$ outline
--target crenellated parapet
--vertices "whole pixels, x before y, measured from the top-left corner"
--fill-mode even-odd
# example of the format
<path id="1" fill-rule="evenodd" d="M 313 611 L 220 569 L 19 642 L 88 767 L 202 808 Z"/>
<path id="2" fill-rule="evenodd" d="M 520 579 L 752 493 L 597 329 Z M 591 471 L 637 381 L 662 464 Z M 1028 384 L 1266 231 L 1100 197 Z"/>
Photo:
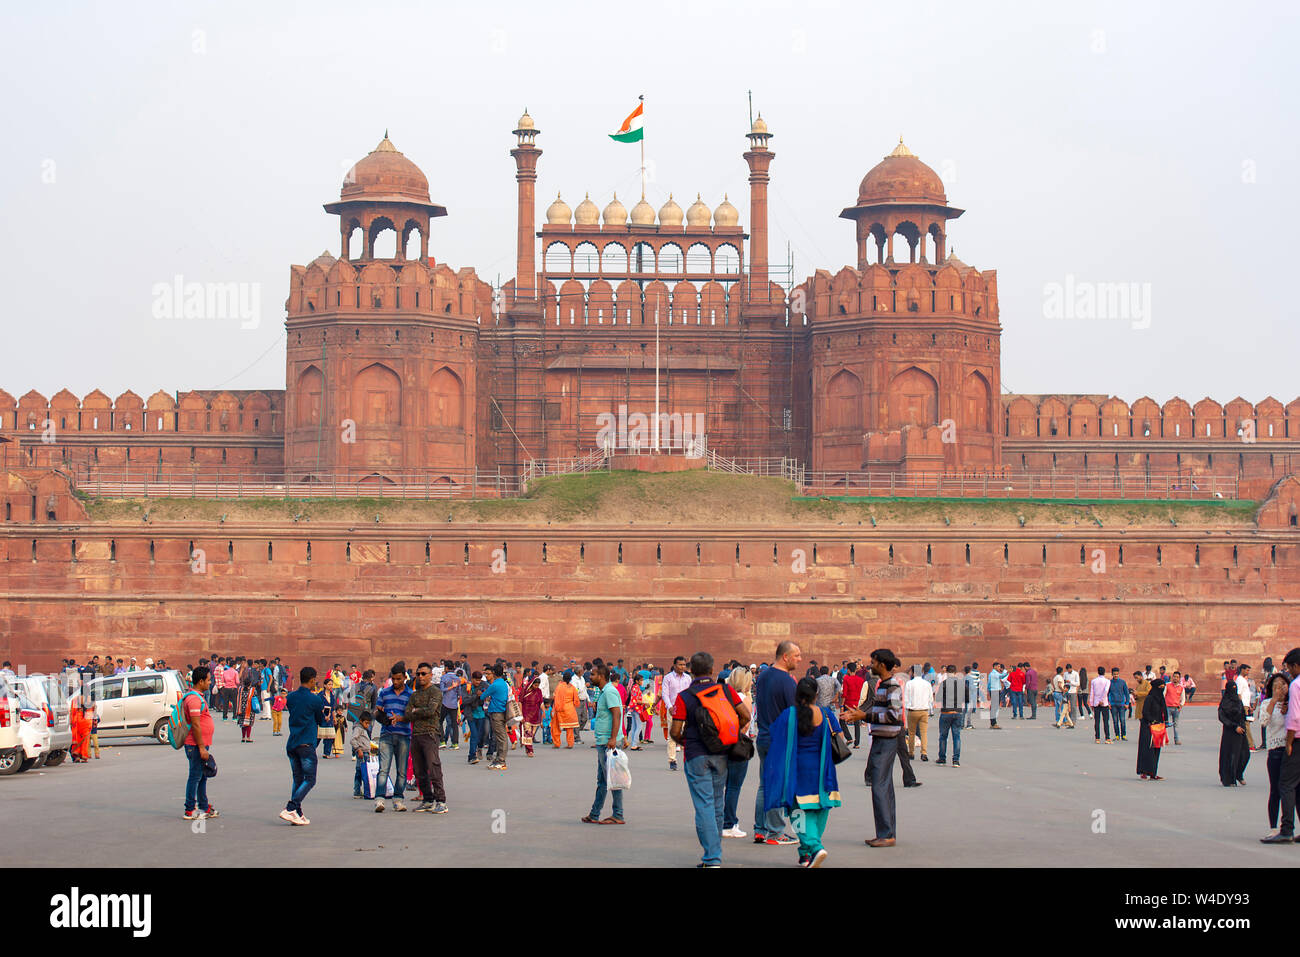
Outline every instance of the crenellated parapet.
<path id="1" fill-rule="evenodd" d="M 283 429 L 284 390 L 202 390 L 173 394 L 157 390 L 146 400 L 129 389 L 113 400 L 97 388 L 80 399 L 66 388 L 48 398 L 34 389 L 15 401 L 10 394 L 0 389 L 0 431 L 37 438 L 47 433 L 47 444 L 57 444 L 61 438 L 91 440 L 100 434 L 118 441 L 149 434 L 280 435 Z"/>
<path id="2" fill-rule="evenodd" d="M 1130 404 L 1119 398 L 1105 395 L 1056 394 L 1052 395 L 1002 395 L 1004 437 L 1013 440 L 1106 440 L 1117 441 L 1172 440 L 1186 442 L 1224 441 L 1249 444 L 1300 440 L 1300 397 L 1285 406 L 1270 396 L 1254 404 L 1238 396 L 1223 405 L 1207 396 L 1194 404 L 1175 396 L 1161 405 L 1146 396 Z"/>

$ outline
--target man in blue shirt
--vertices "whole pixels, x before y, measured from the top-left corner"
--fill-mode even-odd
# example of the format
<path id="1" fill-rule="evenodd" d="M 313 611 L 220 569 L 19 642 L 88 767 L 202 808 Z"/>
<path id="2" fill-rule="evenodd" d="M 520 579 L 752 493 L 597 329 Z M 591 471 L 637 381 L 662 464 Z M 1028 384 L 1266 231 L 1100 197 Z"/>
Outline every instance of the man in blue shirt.
<path id="1" fill-rule="evenodd" d="M 509 747 L 506 715 L 509 696 L 509 686 L 504 677 L 504 666 L 499 662 L 492 666 L 493 679 L 484 691 L 483 698 L 483 707 L 489 721 L 492 735 L 492 754 L 488 765 L 489 769 L 507 770 L 506 758 Z"/>
<path id="2" fill-rule="evenodd" d="M 965 669 L 968 686 L 968 698 L 964 729 L 974 729 L 973 719 L 978 709 L 979 701 L 984 697 L 983 677 L 978 668 L 978 662 L 974 662 Z"/>
<path id="3" fill-rule="evenodd" d="M 411 739 L 411 725 L 403 719 L 412 691 L 408 684 L 404 660 L 393 664 L 391 671 L 392 685 L 381 690 L 376 697 L 376 716 L 382 727 L 379 743 L 379 755 L 380 765 L 376 780 L 376 813 L 383 812 L 385 783 L 391 772 L 394 790 L 393 811 L 402 812 L 407 810 L 403 801 Z"/>
<path id="4" fill-rule="evenodd" d="M 294 825 L 306 825 L 310 823 L 302 814 L 302 802 L 316 782 L 317 760 L 315 749 L 318 728 L 332 726 L 332 716 L 327 715 L 324 699 L 316 690 L 318 673 L 309 665 L 300 671 L 300 686 L 286 697 L 286 709 L 289 714 L 289 732 L 286 744 L 286 752 L 291 765 L 293 783 L 291 796 L 278 817 Z"/>
<path id="5" fill-rule="evenodd" d="M 755 744 L 760 763 L 758 788 L 755 807 L 754 840 L 755 844 L 790 845 L 798 843 L 796 839 L 786 833 L 785 813 L 777 807 L 765 813 L 762 767 L 770 746 L 770 726 L 785 709 L 794 705 L 796 683 L 793 676 L 798 670 L 802 660 L 800 648 L 794 642 L 786 640 L 778 644 L 772 666 L 760 672 L 753 689 L 754 711 L 758 730 Z"/>
<path id="6" fill-rule="evenodd" d="M 446 668 L 439 683 L 442 694 L 442 747 L 447 747 L 449 742 L 452 749 L 458 749 L 459 733 L 459 711 L 464 673 L 456 671 L 452 661 L 447 661 L 443 663 Z"/>
<path id="7" fill-rule="evenodd" d="M 1108 698 L 1110 710 L 1116 736 L 1121 740 L 1127 740 L 1126 731 L 1126 718 L 1130 700 L 1130 691 L 1128 686 L 1121 676 L 1118 667 L 1112 667 L 1110 688 Z"/>

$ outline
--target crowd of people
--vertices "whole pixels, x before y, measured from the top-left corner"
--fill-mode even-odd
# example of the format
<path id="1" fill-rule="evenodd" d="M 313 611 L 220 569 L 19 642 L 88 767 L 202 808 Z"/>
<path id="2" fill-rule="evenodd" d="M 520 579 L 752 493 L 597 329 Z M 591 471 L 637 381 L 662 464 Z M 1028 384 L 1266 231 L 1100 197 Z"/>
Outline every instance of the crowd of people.
<path id="1" fill-rule="evenodd" d="M 371 669 L 335 665 L 322 675 L 306 666 L 293 675 L 279 659 L 214 658 L 184 669 L 185 750 L 189 761 L 184 818 L 217 817 L 205 793 L 215 712 L 241 726 L 240 742 L 250 742 L 257 721 L 271 721 L 273 736 L 284 736 L 293 785 L 281 818 L 296 826 L 309 824 L 302 804 L 315 784 L 317 760 L 351 758 L 355 763 L 353 797 L 374 802 L 374 811 L 406 812 L 405 793 L 418 794 L 417 812 L 447 812 L 441 752 L 465 750 L 465 761 L 505 773 L 513 757 L 533 758 L 540 747 L 573 749 L 589 733 L 596 756 L 595 794 L 584 824 L 625 825 L 624 789 L 617 783 L 619 750 L 642 750 L 661 734 L 669 771 L 684 771 L 702 853 L 700 867 L 721 866 L 723 839 L 745 837 L 738 806 L 752 757 L 758 760 L 753 830 L 754 843 L 797 846 L 800 866 L 819 867 L 828 854 L 822 842 L 831 810 L 842 803 L 835 767 L 868 737 L 865 783 L 871 790 L 875 834 L 865 844 L 885 848 L 897 842 L 893 763 L 900 762 L 904 788 L 920 787 L 911 762 L 929 762 L 929 723 L 938 714 L 938 765 L 961 766 L 963 730 L 974 730 L 976 717 L 986 712 L 989 730 L 1002 730 L 1001 720 L 1038 720 L 1038 705 L 1051 706 L 1054 728 L 1071 729 L 1089 715 L 1097 745 L 1127 742 L 1130 721 L 1137 721 L 1136 776 L 1158 782 L 1161 749 L 1181 745 L 1180 715 L 1197 691 L 1192 676 L 1148 665 L 1125 679 L 1118 668 L 1059 666 L 1045 682 L 1030 662 L 993 663 L 985 675 L 978 664 L 906 667 L 887 647 L 872 652 L 866 663 L 804 664 L 798 644 L 784 640 L 770 662 L 745 666 L 735 659 L 718 668 L 709 652 L 676 657 L 667 669 L 595 659 L 565 667 L 500 659 L 474 669 L 465 655 L 436 662 L 394 663 L 382 679 Z M 1219 770 L 1224 787 L 1241 786 L 1251 752 L 1268 751 L 1270 844 L 1294 840 L 1295 803 L 1300 793 L 1300 754 L 1291 748 L 1300 720 L 1300 648 L 1288 652 L 1279 670 L 1266 658 L 1258 683 L 1249 665 L 1225 660 L 1217 715 L 1222 727 Z M 131 671 L 136 660 L 96 656 L 75 671 L 83 675 Z"/>

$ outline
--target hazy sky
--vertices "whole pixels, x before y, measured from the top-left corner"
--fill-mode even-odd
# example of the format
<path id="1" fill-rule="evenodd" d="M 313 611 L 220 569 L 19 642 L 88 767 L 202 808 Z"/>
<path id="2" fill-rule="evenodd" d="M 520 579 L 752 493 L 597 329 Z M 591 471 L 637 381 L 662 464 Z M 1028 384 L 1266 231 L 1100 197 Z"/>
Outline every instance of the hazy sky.
<path id="1" fill-rule="evenodd" d="M 339 249 L 337 221 L 320 206 L 337 198 L 343 174 L 390 130 L 392 142 L 428 174 L 433 200 L 450 211 L 432 227 L 431 254 L 455 267 L 474 266 L 489 282 L 512 277 L 515 210 L 511 128 L 526 105 L 540 127 L 539 217 L 557 190 L 575 207 L 586 190 L 602 208 L 616 188 L 630 209 L 637 195 L 639 151 L 607 138 L 644 91 L 652 204 L 672 193 L 684 209 L 699 191 L 712 208 L 727 191 L 748 227 L 746 90 L 772 129 L 771 259 L 793 258 L 797 278 L 853 261 L 853 223 L 838 218 L 866 172 L 903 137 L 944 178 L 950 203 L 968 212 L 950 225 L 950 244 L 968 264 L 999 270 L 1003 386 L 1013 392 L 1106 392 L 1126 398 L 1294 399 L 1300 392 L 1295 228 L 1300 150 L 1297 8 L 1279 3 L 993 3 L 669 0 L 663 4 L 223 2 L 6 5 L 0 38 L 5 144 L 0 153 L 0 253 L 9 266 L 0 385 L 16 397 L 30 389 L 151 393 L 199 388 L 284 388 L 283 314 L 290 266 Z M 260 284 L 260 321 L 156 318 L 154 286 L 183 280 Z M 1150 318 L 1050 318 L 1049 284 L 1135 283 L 1150 295 Z"/>

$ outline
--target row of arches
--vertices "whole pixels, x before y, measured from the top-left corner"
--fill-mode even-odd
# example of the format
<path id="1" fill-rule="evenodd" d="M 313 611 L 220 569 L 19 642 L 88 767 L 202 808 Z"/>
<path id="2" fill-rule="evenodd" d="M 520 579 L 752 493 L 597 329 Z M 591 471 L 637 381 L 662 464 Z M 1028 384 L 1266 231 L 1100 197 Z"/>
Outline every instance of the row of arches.
<path id="1" fill-rule="evenodd" d="M 707 282 L 699 286 L 685 279 L 670 286 L 658 279 L 644 285 L 644 289 L 634 281 L 625 280 L 614 287 L 607 280 L 582 281 L 569 278 L 557 288 L 553 282 L 543 282 L 542 293 L 546 318 L 552 325 L 654 325 L 657 317 L 660 326 L 729 326 L 738 315 L 741 299 L 738 283 Z"/>
<path id="2" fill-rule="evenodd" d="M 996 282 L 972 268 L 947 264 L 937 269 L 920 265 L 911 264 L 893 268 L 882 265 L 873 265 L 861 270 L 846 266 L 833 276 L 825 270 L 820 270 L 793 290 L 792 300 L 802 301 L 809 316 L 816 317 L 886 313 L 952 314 L 996 321 L 998 312 Z"/>
<path id="3" fill-rule="evenodd" d="M 403 387 L 398 373 L 381 361 L 368 365 L 356 373 L 348 390 L 350 417 L 358 428 L 395 428 L 403 425 Z M 428 381 L 424 397 L 425 425 L 464 431 L 467 417 L 465 385 L 460 376 L 448 366 L 442 366 Z M 336 423 L 326 421 L 326 379 L 320 368 L 312 363 L 298 376 L 293 396 L 294 424 L 300 428 L 334 428 Z"/>
<path id="4" fill-rule="evenodd" d="M 861 269 L 871 264 L 914 263 L 942 263 L 946 257 L 946 234 L 938 221 L 920 225 L 910 219 L 895 223 L 884 223 L 879 221 L 861 224 L 859 228 L 858 258 Z"/>
<path id="5" fill-rule="evenodd" d="M 654 244 L 646 242 L 637 242 L 629 247 L 620 242 L 610 242 L 599 247 L 593 242 L 583 242 L 572 245 L 562 242 L 551 242 L 543 253 L 543 273 L 548 276 L 571 275 L 575 273 L 612 274 L 616 275 L 650 273 L 740 276 L 742 259 L 739 247 L 729 243 L 713 246 L 696 242 L 685 249 L 673 242 Z"/>
<path id="6" fill-rule="evenodd" d="M 321 257 L 306 267 L 295 267 L 291 279 L 288 309 L 291 315 L 305 315 L 334 309 L 396 309 L 474 317 L 480 321 L 490 313 L 493 296 L 491 286 L 479 279 L 472 267 L 454 271 L 443 263 L 432 267 L 422 262 L 389 263 L 377 262 L 354 265 L 345 260 Z"/>
<path id="7" fill-rule="evenodd" d="M 1138 399 L 1132 406 L 1118 398 L 1046 396 L 1036 401 L 1024 395 L 1004 398 L 1005 436 L 1012 438 L 1127 439 L 1138 438 L 1226 439 L 1253 442 L 1300 437 L 1300 397 L 1285 407 L 1270 396 L 1254 406 L 1239 396 L 1223 406 L 1207 397 L 1192 405 L 1177 396 L 1161 406 L 1149 398 Z"/>
<path id="8" fill-rule="evenodd" d="M 850 368 L 843 368 L 831 376 L 825 388 L 825 419 L 818 424 L 817 431 L 861 432 L 869 427 L 875 430 L 896 430 L 908 425 L 923 427 L 938 425 L 940 421 L 939 383 L 933 375 L 918 366 L 909 366 L 893 375 L 885 391 L 885 404 L 881 421 L 873 421 L 866 406 L 867 395 L 862 379 Z M 984 432 L 991 431 L 991 387 L 986 377 L 979 371 L 972 371 L 963 380 L 959 394 L 958 423 L 962 429 Z"/>

